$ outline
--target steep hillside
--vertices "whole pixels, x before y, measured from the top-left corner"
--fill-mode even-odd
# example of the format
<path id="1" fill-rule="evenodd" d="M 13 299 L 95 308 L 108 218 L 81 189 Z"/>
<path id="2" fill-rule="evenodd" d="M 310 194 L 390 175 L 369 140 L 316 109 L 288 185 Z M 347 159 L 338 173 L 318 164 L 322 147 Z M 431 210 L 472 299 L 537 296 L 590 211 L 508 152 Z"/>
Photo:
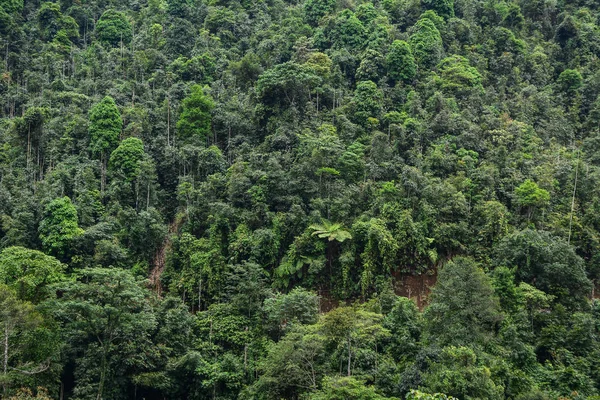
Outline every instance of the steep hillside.
<path id="1" fill-rule="evenodd" d="M 63 0 L 56 2 L 0 0 L 0 327 L 0 399 L 32 399 L 418 399 L 597 399 L 600 394 L 600 302 L 594 300 L 600 269 L 600 3 L 590 0 Z"/>

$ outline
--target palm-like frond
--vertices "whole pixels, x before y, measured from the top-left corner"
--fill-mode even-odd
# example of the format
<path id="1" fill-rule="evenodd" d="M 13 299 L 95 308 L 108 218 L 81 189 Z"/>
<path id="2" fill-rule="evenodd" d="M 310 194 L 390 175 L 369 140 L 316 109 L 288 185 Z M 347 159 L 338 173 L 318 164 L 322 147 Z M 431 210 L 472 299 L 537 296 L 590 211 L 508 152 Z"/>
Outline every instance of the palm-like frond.
<path id="1" fill-rule="evenodd" d="M 337 241 L 341 243 L 348 239 L 352 239 L 350 232 L 344 229 L 342 223 L 333 223 L 329 221 L 324 219 L 321 224 L 313 224 L 308 227 L 313 230 L 312 235 L 321 238 L 326 238 L 330 241 Z"/>

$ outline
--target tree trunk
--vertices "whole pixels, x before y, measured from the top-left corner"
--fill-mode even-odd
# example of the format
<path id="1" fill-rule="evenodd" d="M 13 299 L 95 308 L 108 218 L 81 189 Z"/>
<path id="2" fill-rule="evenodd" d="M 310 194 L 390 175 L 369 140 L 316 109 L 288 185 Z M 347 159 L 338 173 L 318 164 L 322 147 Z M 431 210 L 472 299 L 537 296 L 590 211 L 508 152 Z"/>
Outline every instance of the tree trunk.
<path id="1" fill-rule="evenodd" d="M 103 195 L 105 190 L 106 182 L 106 168 L 107 170 L 106 161 L 106 156 L 104 152 L 103 152 L 101 156 L 101 194 Z"/>
<path id="2" fill-rule="evenodd" d="M 101 372 L 99 385 L 98 387 L 97 400 L 102 400 L 104 386 L 106 377 L 107 361 L 106 353 L 107 349 L 103 349 L 103 354 L 101 364 Z"/>
<path id="3" fill-rule="evenodd" d="M 168 95 L 167 98 L 167 147 L 170 147 L 170 99 Z"/>
<path id="4" fill-rule="evenodd" d="M 579 157 L 576 165 L 575 178 L 573 193 L 572 198 L 570 216 L 569 224 L 568 243 L 569 245 L 572 233 L 572 226 L 573 216 L 575 205 L 575 200 L 577 187 L 578 179 L 579 159 Z"/>
<path id="5" fill-rule="evenodd" d="M 347 372 L 347 376 L 351 376 L 351 342 L 349 338 L 348 341 L 348 355 Z"/>
<path id="6" fill-rule="evenodd" d="M 201 306 L 202 288 L 202 281 L 201 277 L 199 283 L 199 287 L 198 296 L 199 294 L 198 303 L 198 312 L 202 311 L 201 310 Z"/>
<path id="7" fill-rule="evenodd" d="M 4 339 L 4 343 L 3 341 L 4 348 L 3 371 L 3 376 L 4 380 L 3 385 L 3 396 L 6 397 L 6 382 L 8 367 L 8 361 L 9 351 L 8 353 L 9 347 L 9 325 L 8 321 L 5 322 Z"/>
<path id="8" fill-rule="evenodd" d="M 247 342 L 244 346 L 244 372 L 247 373 L 247 359 L 248 349 L 248 345 Z"/>

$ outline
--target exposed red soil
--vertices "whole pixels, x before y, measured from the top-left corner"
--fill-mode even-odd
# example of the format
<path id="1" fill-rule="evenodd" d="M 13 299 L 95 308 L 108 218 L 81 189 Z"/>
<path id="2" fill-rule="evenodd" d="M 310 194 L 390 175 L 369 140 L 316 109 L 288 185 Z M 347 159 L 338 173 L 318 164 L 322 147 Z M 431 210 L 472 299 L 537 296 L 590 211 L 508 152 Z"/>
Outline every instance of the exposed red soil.
<path id="1" fill-rule="evenodd" d="M 319 300 L 319 313 L 326 313 L 340 306 L 339 300 L 332 298 L 332 297 L 328 290 L 318 290 Z"/>
<path id="2" fill-rule="evenodd" d="M 164 239 L 163 243 L 155 255 L 152 268 L 149 279 L 151 286 L 159 297 L 162 293 L 161 275 L 164 269 L 167 254 L 171 247 L 172 241 L 172 235 L 178 231 L 182 224 L 183 220 L 181 219 L 177 219 L 169 225 L 168 232 Z"/>
<path id="3" fill-rule="evenodd" d="M 425 273 L 415 275 L 408 273 L 393 272 L 393 279 L 394 291 L 396 295 L 406 297 L 414 300 L 416 304 L 421 311 L 427 306 L 430 292 L 432 287 L 437 283 L 437 270 L 433 269 Z M 328 290 L 323 289 L 318 291 L 320 301 L 319 308 L 319 313 L 326 313 L 340 306 L 340 301 L 334 298 Z"/>
<path id="4" fill-rule="evenodd" d="M 410 299 L 414 299 L 419 309 L 423 310 L 428 303 L 428 300 L 431 289 L 437 281 L 437 269 L 433 269 L 425 273 L 416 275 L 410 274 L 403 274 L 399 272 L 393 272 L 394 282 L 394 291 L 396 295 L 406 297 Z"/>

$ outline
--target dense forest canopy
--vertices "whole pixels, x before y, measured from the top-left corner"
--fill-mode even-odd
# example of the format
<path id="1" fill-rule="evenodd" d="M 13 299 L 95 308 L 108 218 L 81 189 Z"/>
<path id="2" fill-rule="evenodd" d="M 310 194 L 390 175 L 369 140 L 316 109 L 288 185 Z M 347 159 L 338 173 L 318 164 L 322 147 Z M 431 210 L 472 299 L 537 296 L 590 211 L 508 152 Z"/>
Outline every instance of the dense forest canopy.
<path id="1" fill-rule="evenodd" d="M 0 399 L 238 399 L 371 400 L 430 399 L 491 400 L 600 399 L 600 301 L 595 299 L 600 281 L 600 2 L 591 0 L 193 0 L 0 0 Z"/>

